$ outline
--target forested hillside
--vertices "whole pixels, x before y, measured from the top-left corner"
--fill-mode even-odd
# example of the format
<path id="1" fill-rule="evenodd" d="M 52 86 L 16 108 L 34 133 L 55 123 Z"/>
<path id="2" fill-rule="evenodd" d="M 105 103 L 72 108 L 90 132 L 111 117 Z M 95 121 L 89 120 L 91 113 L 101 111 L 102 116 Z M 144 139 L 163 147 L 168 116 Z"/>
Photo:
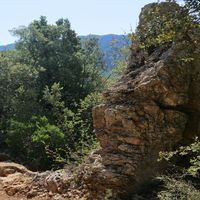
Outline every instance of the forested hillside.
<path id="1" fill-rule="evenodd" d="M 79 36 L 82 42 L 87 39 L 91 37 L 95 37 L 98 39 L 98 43 L 100 48 L 104 55 L 106 64 L 109 72 L 113 67 L 114 65 L 114 61 L 117 59 L 120 59 L 120 56 L 119 49 L 130 46 L 131 43 L 129 37 L 128 39 L 128 35 L 118 35 L 114 34 L 102 35 L 94 35 L 90 34 L 92 35 L 83 36 Z M 14 44 L 7 44 L 9 45 L 1 46 L 0 47 L 0 51 L 9 50 L 13 50 L 14 48 Z"/>
<path id="2" fill-rule="evenodd" d="M 107 67 L 108 67 L 108 71 L 111 71 L 115 64 L 116 60 L 120 60 L 122 57 L 121 52 L 120 54 L 120 49 L 124 48 L 128 48 L 131 44 L 131 41 L 128 35 L 120 35 L 110 34 L 108 35 L 100 35 L 102 36 L 96 35 L 80 36 L 81 40 L 83 41 L 89 37 L 94 37 L 98 38 L 99 42 L 99 45 L 101 49 L 104 54 Z"/>
<path id="3" fill-rule="evenodd" d="M 9 45 L 4 45 L 0 46 L 0 51 L 11 50 L 15 49 L 14 48 L 14 44 L 7 44 Z"/>

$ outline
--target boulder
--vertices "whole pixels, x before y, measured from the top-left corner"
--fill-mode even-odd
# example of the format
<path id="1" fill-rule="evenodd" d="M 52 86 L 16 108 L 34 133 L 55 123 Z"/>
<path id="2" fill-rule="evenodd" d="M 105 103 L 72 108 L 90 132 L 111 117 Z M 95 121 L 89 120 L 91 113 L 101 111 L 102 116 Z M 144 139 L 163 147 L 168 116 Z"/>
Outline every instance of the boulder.
<path id="1" fill-rule="evenodd" d="M 154 48 L 150 53 L 144 54 L 142 50 L 133 51 L 130 60 L 128 67 L 122 78 L 118 81 L 116 85 L 104 93 L 104 97 L 105 103 L 95 107 L 93 110 L 93 119 L 95 132 L 102 149 L 98 152 L 101 159 L 101 169 L 98 174 L 95 174 L 95 181 L 99 176 L 97 185 L 121 193 L 127 193 L 135 188 L 142 183 L 149 179 L 160 166 L 157 160 L 160 151 L 168 151 L 184 142 L 188 142 L 196 135 L 200 135 L 200 60 L 198 56 L 194 58 L 194 62 L 184 62 L 181 58 L 185 53 L 185 49 L 181 48 L 180 44 L 172 43 L 167 45 Z M 144 12 L 152 5 L 148 5 L 141 11 Z"/>

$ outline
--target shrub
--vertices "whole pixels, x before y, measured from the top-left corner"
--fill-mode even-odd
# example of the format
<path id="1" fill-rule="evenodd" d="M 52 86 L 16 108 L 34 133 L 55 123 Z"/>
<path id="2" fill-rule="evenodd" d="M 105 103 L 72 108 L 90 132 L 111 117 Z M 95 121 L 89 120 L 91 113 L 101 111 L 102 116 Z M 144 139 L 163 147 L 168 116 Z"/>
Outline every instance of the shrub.
<path id="1" fill-rule="evenodd" d="M 60 128 L 54 125 L 49 124 L 48 119 L 45 117 L 40 117 L 38 120 L 36 117 L 36 120 L 35 124 L 36 128 L 34 132 L 33 131 L 32 140 L 34 142 L 43 143 L 46 147 L 47 145 L 50 146 L 51 148 L 55 148 L 61 146 L 63 142 L 64 136 L 63 132 L 60 129 Z"/>
<path id="2" fill-rule="evenodd" d="M 164 182 L 165 187 L 164 190 L 160 191 L 157 196 L 158 196 L 158 199 L 163 200 L 199 200 L 200 195 L 200 191 L 197 190 L 191 183 L 186 181 L 182 179 L 173 178 L 168 176 L 163 176 L 162 179 Z"/>
<path id="3" fill-rule="evenodd" d="M 163 160 L 170 161 L 175 155 L 180 157 L 187 156 L 189 157 L 189 167 L 187 168 L 187 172 L 191 175 L 195 177 L 199 177 L 200 167 L 200 142 L 197 136 L 194 141 L 195 142 L 193 142 L 187 146 L 183 146 L 179 147 L 176 151 L 170 152 L 160 152 L 160 160 L 165 159 Z"/>
<path id="4" fill-rule="evenodd" d="M 21 154 L 26 154 L 26 153 L 30 147 L 32 142 L 31 139 L 31 135 L 34 129 L 33 124 L 29 123 L 25 123 L 14 120 L 12 120 L 10 121 L 10 125 L 6 138 L 6 142 L 9 147 L 11 151 L 11 152 L 14 156 L 21 157 Z"/>
<path id="5" fill-rule="evenodd" d="M 63 131 L 64 131 L 67 143 L 71 151 L 71 155 L 69 155 L 73 161 L 74 160 L 75 160 L 79 162 L 83 159 L 84 156 L 88 154 L 88 152 L 96 146 L 96 137 L 93 131 L 92 112 L 92 107 L 98 104 L 102 101 L 102 96 L 98 93 L 93 93 L 89 95 L 88 95 L 85 99 L 81 101 L 79 106 L 76 112 L 74 112 L 66 108 L 64 111 L 64 120 L 62 126 Z"/>
<path id="6" fill-rule="evenodd" d="M 57 156 L 58 157 L 60 156 L 57 151 L 58 148 L 64 147 L 64 135 L 60 128 L 54 125 L 50 124 L 47 118 L 43 116 L 44 117 L 37 117 L 33 116 L 29 122 L 20 122 L 15 120 L 11 120 L 10 127 L 8 131 L 7 136 L 6 142 L 8 146 L 12 156 L 16 158 L 16 160 L 22 162 L 26 165 L 28 165 L 31 169 L 36 170 L 41 169 L 48 169 L 55 165 L 53 164 L 58 162 Z"/>
<path id="7" fill-rule="evenodd" d="M 67 163 L 74 162 L 80 163 L 85 155 L 87 155 L 90 150 L 95 147 L 96 143 L 96 138 L 93 132 L 92 119 L 92 107 L 97 104 L 101 101 L 101 96 L 97 93 L 92 93 L 82 100 L 76 111 L 73 111 L 67 108 L 64 108 L 57 117 L 57 125 L 53 124 L 48 119 L 46 116 L 34 116 L 27 122 L 22 122 L 15 120 L 11 120 L 9 130 L 8 130 L 6 142 L 12 155 L 17 159 L 15 160 L 22 162 L 27 165 L 32 169 L 40 170 L 60 167 Z"/>
<path id="8" fill-rule="evenodd" d="M 199 186 L 200 175 L 199 177 L 200 167 L 200 142 L 197 137 L 191 144 L 190 144 L 186 146 L 182 146 L 180 147 L 176 150 L 172 152 L 160 152 L 160 160 L 165 160 L 169 162 L 169 161 L 175 164 L 174 166 L 178 169 L 179 173 L 178 172 L 174 172 L 174 170 L 170 170 L 173 171 L 170 176 L 162 176 L 161 180 L 162 179 L 164 183 L 164 189 L 158 193 L 158 198 L 161 200 L 172 200 L 176 199 L 181 200 L 198 200 L 200 196 Z M 184 162 L 180 165 L 180 160 L 184 160 Z M 177 159 L 171 159 L 175 157 Z M 179 162 L 176 161 L 178 160 Z"/>

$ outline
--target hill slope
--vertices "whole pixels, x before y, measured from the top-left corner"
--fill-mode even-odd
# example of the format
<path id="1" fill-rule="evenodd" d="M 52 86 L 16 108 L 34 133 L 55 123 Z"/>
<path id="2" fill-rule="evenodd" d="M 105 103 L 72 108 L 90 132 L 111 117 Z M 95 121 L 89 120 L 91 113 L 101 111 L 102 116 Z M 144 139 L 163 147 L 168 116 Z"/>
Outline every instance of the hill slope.
<path id="1" fill-rule="evenodd" d="M 10 44 L 6 45 L 0 46 L 0 51 L 11 50 L 15 49 L 14 48 L 14 44 Z"/>
<path id="2" fill-rule="evenodd" d="M 127 35 L 121 35 L 109 34 L 107 35 L 94 35 L 80 36 L 81 40 L 83 40 L 93 36 L 98 38 L 99 40 L 99 45 L 103 52 L 105 56 L 106 63 L 108 67 L 108 70 L 111 70 L 113 66 L 114 63 L 113 63 L 117 55 L 115 54 L 118 53 L 116 50 L 128 45 L 130 42 Z"/>
<path id="3" fill-rule="evenodd" d="M 84 40 L 92 36 L 94 36 L 98 38 L 99 39 L 99 43 L 100 47 L 102 50 L 105 56 L 106 63 L 108 67 L 109 70 L 112 69 L 113 65 L 113 62 L 115 58 L 116 50 L 117 49 L 121 48 L 129 43 L 127 35 L 121 35 L 109 34 L 107 35 L 92 35 L 80 36 L 80 39 L 83 40 Z M 14 44 L 7 44 L 9 45 L 0 46 L 0 51 L 9 50 L 13 50 L 14 48 Z"/>

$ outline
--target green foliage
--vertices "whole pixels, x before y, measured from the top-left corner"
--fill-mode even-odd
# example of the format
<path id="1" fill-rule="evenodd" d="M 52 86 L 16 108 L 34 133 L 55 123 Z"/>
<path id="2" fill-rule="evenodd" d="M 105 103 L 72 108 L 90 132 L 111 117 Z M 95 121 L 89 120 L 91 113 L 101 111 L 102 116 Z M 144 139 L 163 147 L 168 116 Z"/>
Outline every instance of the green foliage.
<path id="1" fill-rule="evenodd" d="M 161 177 L 162 182 L 163 180 L 164 188 L 163 187 L 161 191 L 159 191 L 157 195 L 160 200 L 182 199 L 183 200 L 198 200 L 200 195 L 199 187 L 200 171 L 200 142 L 198 138 L 194 138 L 196 139 L 190 144 L 186 146 L 182 146 L 177 149 L 177 150 L 170 152 L 160 152 L 160 160 L 165 160 L 169 162 L 173 163 L 173 168 L 167 170 L 169 171 L 167 176 L 165 175 Z M 170 173 L 171 175 L 168 174 Z"/>
<path id="2" fill-rule="evenodd" d="M 98 104 L 101 100 L 101 96 L 97 93 L 89 94 L 85 99 L 81 101 L 77 108 L 76 112 L 71 110 L 67 108 L 61 108 L 64 110 L 57 110 L 59 115 L 55 115 L 56 119 L 50 120 L 55 123 L 56 121 L 57 125 L 50 123 L 47 117 L 34 116 L 29 120 L 25 122 L 21 122 L 16 120 L 11 120 L 9 129 L 7 131 L 6 137 L 6 141 L 9 150 L 12 156 L 17 158 L 25 164 L 31 166 L 31 168 L 35 170 L 42 169 L 48 169 L 52 167 L 58 167 L 70 162 L 74 162 L 79 163 L 90 150 L 96 146 L 96 141 L 95 136 L 93 132 L 92 121 L 92 117 L 91 110 L 94 105 Z M 52 105 L 61 105 L 59 104 L 55 104 L 54 97 L 61 97 L 58 95 L 54 95 L 52 102 Z M 59 84 L 56 84 L 55 88 L 59 89 Z M 61 98 L 57 98 L 58 102 Z"/>
<path id="3" fill-rule="evenodd" d="M 85 99 L 80 102 L 80 108 L 78 109 L 77 116 L 80 120 L 80 134 L 81 136 L 79 141 L 80 143 L 81 151 L 85 149 L 83 148 L 86 147 L 86 149 L 90 149 L 90 146 L 92 146 L 96 144 L 96 137 L 93 132 L 93 128 L 92 113 L 92 108 L 102 102 L 102 98 L 101 94 L 97 93 L 90 93 L 92 94 L 88 95 Z"/>
<path id="4" fill-rule="evenodd" d="M 83 48 L 86 61 L 87 64 L 91 64 L 97 67 L 96 69 L 99 70 L 105 70 L 106 66 L 105 64 L 104 55 L 99 46 L 99 40 L 98 38 L 94 36 L 91 36 L 84 40 L 83 39 L 82 46 Z"/>
<path id="5" fill-rule="evenodd" d="M 162 176 L 164 177 L 161 177 L 164 182 L 165 187 L 162 191 L 158 192 L 157 196 L 159 200 L 198 200 L 200 196 L 200 191 L 199 191 L 190 183 L 181 179 L 172 178 L 167 176 Z"/>
<path id="6" fill-rule="evenodd" d="M 54 24 L 48 24 L 46 17 L 42 17 L 38 20 L 35 20 L 26 27 L 21 27 L 12 31 L 19 39 L 15 45 L 16 51 L 1 52 L 0 58 L 0 151 L 6 151 L 19 161 L 24 163 L 33 169 L 48 169 L 52 167 L 58 167 L 69 162 L 79 162 L 86 153 L 96 144 L 95 137 L 93 132 L 91 111 L 93 106 L 99 101 L 99 91 L 103 90 L 103 72 L 106 68 L 103 54 L 98 45 L 98 39 L 93 37 L 89 38 L 82 44 L 76 34 L 72 29 L 68 20 L 60 19 Z"/>
<path id="7" fill-rule="evenodd" d="M 148 9 L 144 9 L 140 18 L 140 23 L 137 28 L 136 32 L 133 36 L 134 44 L 141 49 L 145 49 L 150 54 L 157 46 L 164 45 L 168 45 L 176 42 L 177 48 L 185 49 L 185 54 L 179 59 L 185 62 L 192 61 L 194 55 L 199 53 L 199 42 L 200 44 L 199 36 L 200 32 L 199 19 L 199 13 L 200 9 L 199 2 L 195 0 L 184 0 L 185 4 L 183 6 L 179 6 L 175 1 L 170 1 L 158 3 L 155 3 L 148 7 Z"/>
<path id="8" fill-rule="evenodd" d="M 82 87 L 84 88 L 85 94 L 84 96 L 86 97 L 87 95 L 96 91 L 101 91 L 105 88 L 103 87 L 102 86 L 102 80 L 103 80 L 102 76 L 104 72 L 106 69 L 106 64 L 104 55 L 99 46 L 99 42 L 97 37 L 93 36 L 92 36 L 90 37 L 89 37 L 82 42 L 83 54 L 82 58 L 83 62 L 83 78 Z"/>
<path id="9" fill-rule="evenodd" d="M 39 74 L 38 83 L 39 81 L 40 95 L 42 96 L 43 91 L 46 86 L 50 87 L 55 83 L 60 83 L 60 86 L 63 88 L 62 93 L 63 100 L 68 107 L 73 107 L 74 103 L 82 99 L 90 93 L 95 91 L 97 85 L 100 80 L 99 68 L 103 67 L 104 63 L 102 59 L 102 55 L 99 49 L 97 41 L 94 39 L 90 39 L 83 44 L 83 49 L 81 46 L 80 40 L 71 28 L 70 22 L 66 19 L 60 19 L 54 24 L 48 24 L 46 17 L 41 16 L 40 20 L 35 20 L 27 27 L 23 27 L 13 30 L 13 34 L 20 38 L 15 45 L 18 53 L 18 59 L 20 63 L 24 63 L 35 67 L 36 68 L 42 67 L 44 69 Z"/>
<path id="10" fill-rule="evenodd" d="M 115 40 L 113 40 L 111 44 L 110 44 L 113 51 L 113 56 L 115 61 L 114 61 L 112 70 L 110 75 L 107 81 L 106 80 L 107 87 L 109 87 L 113 85 L 121 78 L 128 64 L 128 60 L 130 55 L 131 50 L 130 46 L 131 34 L 129 34 L 128 37 L 124 38 L 124 39 L 123 43 L 125 44 L 122 48 L 118 48 L 118 47 Z"/>
<path id="11" fill-rule="evenodd" d="M 139 38 L 139 40 L 142 46 L 145 46 L 145 48 L 148 48 L 152 46 L 152 45 L 155 46 L 166 43 L 174 41 L 178 30 L 182 25 L 182 20 L 178 17 L 177 16 L 179 13 L 180 8 L 177 4 L 173 3 L 167 5 L 166 7 L 165 3 L 156 4 L 155 2 L 155 4 L 151 6 L 151 8 L 144 10 L 140 19 L 141 21 L 139 26 L 138 26 L 136 34 Z"/>
<path id="12" fill-rule="evenodd" d="M 81 101 L 79 106 L 78 107 L 77 112 L 74 112 L 68 109 L 64 109 L 64 120 L 62 125 L 62 129 L 63 129 L 66 135 L 66 138 L 68 146 L 71 150 L 72 154 L 72 159 L 79 162 L 90 150 L 96 146 L 96 137 L 93 132 L 92 113 L 92 107 L 98 104 L 102 101 L 102 96 L 98 93 L 93 93 L 89 95 L 85 98 L 85 99 Z"/>
<path id="13" fill-rule="evenodd" d="M 64 101 L 62 101 L 62 95 L 61 91 L 63 90 L 63 87 L 60 86 L 60 83 L 54 83 L 50 89 L 47 85 L 45 88 L 43 92 L 43 105 L 44 111 L 49 118 L 58 123 L 61 117 L 64 107 Z"/>
<path id="14" fill-rule="evenodd" d="M 6 142 L 10 148 L 11 151 L 14 156 L 21 156 L 21 154 L 24 154 L 30 148 L 31 140 L 31 134 L 34 129 L 33 124 L 29 123 L 25 123 L 19 122 L 15 120 L 11 120 L 10 122 L 10 126 L 7 133 L 7 137 Z"/>
<path id="15" fill-rule="evenodd" d="M 8 146 L 12 156 L 17 158 L 17 161 L 23 161 L 24 164 L 29 165 L 32 169 L 36 170 L 41 169 L 45 169 L 51 167 L 56 162 L 56 158 L 49 154 L 49 150 L 50 151 L 56 152 L 58 148 L 64 147 L 64 133 L 57 126 L 50 124 L 46 117 L 37 117 L 33 116 L 29 122 L 20 122 L 15 120 L 11 120 L 9 130 L 8 128 L 6 142 Z M 57 163 L 58 166 L 61 163 Z M 57 154 L 56 156 L 61 156 Z"/>
<path id="16" fill-rule="evenodd" d="M 0 87 L 1 91 L 0 96 L 0 108 L 2 112 L 0 113 L 3 115 L 15 116 L 21 119 L 25 119 L 28 115 L 29 117 L 31 112 L 34 113 L 34 108 L 37 107 L 36 102 L 37 98 L 37 94 L 36 81 L 39 72 L 37 70 L 30 66 L 26 65 L 22 65 L 18 63 L 13 63 L 12 60 L 10 62 L 10 57 L 6 56 L 4 53 L 0 55 Z M 30 102 L 31 100 L 32 104 L 31 106 Z"/>
<path id="17" fill-rule="evenodd" d="M 30 66 L 18 63 L 13 61 L 15 56 L 15 52 L 2 52 L 0 55 L 0 114 L 0 147 L 4 147 L 5 136 L 7 129 L 9 126 L 9 122 L 12 117 L 19 120 L 25 120 L 38 112 L 40 106 L 37 101 L 38 94 L 37 85 L 38 70 Z"/>
<path id="18" fill-rule="evenodd" d="M 171 152 L 160 152 L 160 158 L 168 161 L 172 159 L 175 155 L 182 156 L 189 156 L 190 160 L 189 158 L 190 165 L 187 170 L 190 175 L 199 177 L 200 173 L 200 142 L 197 137 L 194 142 L 187 146 L 181 146 L 178 150 Z"/>
<path id="19" fill-rule="evenodd" d="M 113 85 L 122 77 L 123 73 L 124 72 L 126 68 L 128 63 L 127 62 L 126 60 L 118 60 L 120 61 L 116 61 L 113 68 L 111 73 L 111 77 L 109 79 L 107 85 L 108 83 L 108 87 L 112 86 Z"/>
<path id="20" fill-rule="evenodd" d="M 63 144 L 64 135 L 63 133 L 57 126 L 49 124 L 48 120 L 46 117 L 42 117 L 38 119 L 35 124 L 36 128 L 32 135 L 32 141 L 38 143 L 36 142 L 42 143 L 46 146 L 48 146 L 54 148 L 61 146 L 62 142 Z"/>

